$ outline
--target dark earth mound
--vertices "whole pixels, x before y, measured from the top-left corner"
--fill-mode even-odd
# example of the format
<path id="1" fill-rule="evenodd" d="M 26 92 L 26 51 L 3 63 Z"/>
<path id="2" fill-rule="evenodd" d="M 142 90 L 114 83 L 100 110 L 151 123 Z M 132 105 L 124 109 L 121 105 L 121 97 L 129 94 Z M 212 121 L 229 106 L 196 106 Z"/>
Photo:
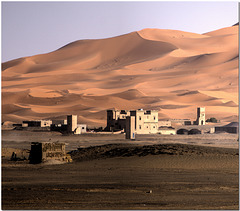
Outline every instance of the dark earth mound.
<path id="1" fill-rule="evenodd" d="M 192 145 L 176 144 L 172 144 L 150 145 L 146 145 L 140 146 L 142 145 L 135 146 L 128 144 L 107 144 L 109 145 L 93 146 L 85 148 L 78 148 L 78 150 L 71 151 L 70 153 L 73 160 L 78 162 L 83 161 L 106 158 L 121 157 L 139 156 L 156 155 L 164 154 L 171 155 L 183 155 L 187 154 L 189 155 L 193 154 L 200 155 L 220 154 L 233 155 L 238 155 L 238 149 L 231 149 L 211 147 L 196 146 Z"/>

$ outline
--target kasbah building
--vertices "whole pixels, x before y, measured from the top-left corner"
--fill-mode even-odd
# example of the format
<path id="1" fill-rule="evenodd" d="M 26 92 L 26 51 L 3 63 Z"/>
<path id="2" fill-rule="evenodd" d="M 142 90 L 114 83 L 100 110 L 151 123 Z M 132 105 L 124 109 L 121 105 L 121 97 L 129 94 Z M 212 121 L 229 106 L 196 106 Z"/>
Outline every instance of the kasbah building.
<path id="1" fill-rule="evenodd" d="M 155 134 L 159 132 L 159 127 L 158 114 L 158 110 L 145 110 L 141 109 L 135 110 L 118 110 L 112 109 L 114 110 L 107 110 L 107 125 L 106 130 L 108 131 L 121 130 L 125 130 L 126 128 L 126 118 L 129 117 L 133 117 L 135 120 L 135 133 L 138 134 Z M 205 109 L 204 107 L 200 107 L 198 108 L 197 109 L 197 117 L 196 121 L 193 122 L 194 125 L 205 125 Z M 170 126 L 171 128 L 171 120 L 167 121 L 161 121 L 164 122 L 164 126 Z M 178 120 L 178 121 L 183 123 L 184 126 L 185 124 L 186 120 Z M 190 124 L 192 124 L 191 121 Z"/>
<path id="2" fill-rule="evenodd" d="M 140 109 L 138 110 L 130 110 L 132 111 L 126 110 L 107 110 L 107 130 L 111 131 L 114 130 L 121 130 L 125 129 L 126 125 L 126 117 L 131 116 L 135 117 L 135 131 L 138 135 L 139 134 L 158 133 L 158 110 L 146 110 Z"/>

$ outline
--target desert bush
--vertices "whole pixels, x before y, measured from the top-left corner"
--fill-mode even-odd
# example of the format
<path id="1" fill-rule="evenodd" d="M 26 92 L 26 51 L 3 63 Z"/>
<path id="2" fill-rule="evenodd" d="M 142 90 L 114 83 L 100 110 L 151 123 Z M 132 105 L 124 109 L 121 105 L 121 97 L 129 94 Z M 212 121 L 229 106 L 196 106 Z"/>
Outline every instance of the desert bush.
<path id="1" fill-rule="evenodd" d="M 212 117 L 208 119 L 207 118 L 206 122 L 210 122 L 217 123 L 218 122 L 216 118 L 214 117 Z"/>

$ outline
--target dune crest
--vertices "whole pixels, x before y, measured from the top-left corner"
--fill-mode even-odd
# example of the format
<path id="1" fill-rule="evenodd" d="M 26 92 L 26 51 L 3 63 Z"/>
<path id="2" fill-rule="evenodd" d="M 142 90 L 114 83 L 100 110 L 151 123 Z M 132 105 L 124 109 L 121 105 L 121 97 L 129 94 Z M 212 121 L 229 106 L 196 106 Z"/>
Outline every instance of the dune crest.
<path id="1" fill-rule="evenodd" d="M 239 25 L 230 27 L 203 34 L 192 33 L 174 30 L 146 29 L 116 37 L 96 40 L 83 40 L 72 42 L 53 52 L 9 61 L 2 64 L 2 97 L 3 121 L 19 122 L 25 119 L 36 119 L 61 118 L 70 113 L 79 115 L 79 122 L 86 123 L 92 126 L 106 126 L 106 110 L 114 108 L 119 109 L 159 109 L 159 119 L 178 118 L 196 118 L 196 106 L 206 106 L 207 118 L 214 116 L 221 120 L 236 121 L 238 114 L 238 29 Z"/>

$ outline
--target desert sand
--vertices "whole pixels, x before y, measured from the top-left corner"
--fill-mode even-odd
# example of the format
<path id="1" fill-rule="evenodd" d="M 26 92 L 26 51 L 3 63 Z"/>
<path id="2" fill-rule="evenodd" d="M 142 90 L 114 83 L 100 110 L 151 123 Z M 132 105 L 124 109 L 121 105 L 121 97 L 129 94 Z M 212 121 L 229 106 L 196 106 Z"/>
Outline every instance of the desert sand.
<path id="1" fill-rule="evenodd" d="M 214 117 L 224 122 L 238 121 L 238 25 L 230 27 L 203 34 L 198 34 L 174 30 L 145 29 L 117 37 L 95 40 L 82 40 L 71 43 L 53 52 L 45 54 L 22 58 L 2 63 L 2 119 L 5 125 L 12 122 L 19 123 L 23 120 L 38 119 L 63 119 L 68 114 L 78 114 L 78 123 L 85 123 L 91 126 L 106 126 L 106 110 L 114 108 L 119 109 L 159 109 L 159 119 L 180 118 L 196 119 L 196 106 L 206 106 L 206 118 Z"/>
<path id="2" fill-rule="evenodd" d="M 135 141 L 124 140 L 124 134 L 112 135 L 90 134 L 71 136 L 63 136 L 59 133 L 53 132 L 9 131 L 2 131 L 2 209 L 43 209 L 56 209 L 60 210 L 67 209 L 85 209 L 110 209 L 114 210 L 125 209 L 177 209 L 221 209 L 239 209 L 238 186 L 239 156 L 237 134 L 177 135 L 173 136 L 155 135 L 137 135 Z M 10 161 L 11 152 L 15 151 L 19 156 L 23 150 L 30 149 L 30 141 L 42 141 L 44 140 L 65 142 L 67 151 L 72 155 L 73 163 L 50 162 L 39 164 L 30 164 L 26 161 Z"/>

